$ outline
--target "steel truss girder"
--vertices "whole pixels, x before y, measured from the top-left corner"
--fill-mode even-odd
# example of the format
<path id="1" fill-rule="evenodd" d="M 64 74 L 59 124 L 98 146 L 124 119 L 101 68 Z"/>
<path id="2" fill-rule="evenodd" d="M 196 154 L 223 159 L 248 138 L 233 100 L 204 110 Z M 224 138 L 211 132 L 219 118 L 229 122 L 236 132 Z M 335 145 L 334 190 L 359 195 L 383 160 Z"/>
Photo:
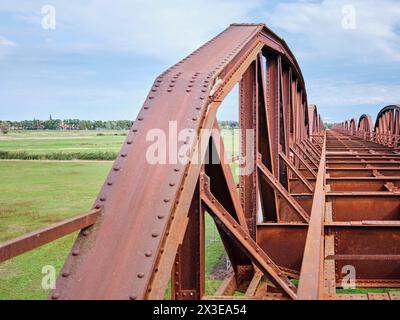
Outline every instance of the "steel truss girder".
<path id="1" fill-rule="evenodd" d="M 199 224 L 190 212 L 194 200 L 193 196 L 202 166 L 191 161 L 185 165 L 148 166 L 139 150 L 145 150 L 145 133 L 154 126 L 165 131 L 168 121 L 177 120 L 177 130 L 188 128 L 199 135 L 190 148 L 197 158 L 204 159 L 200 147 L 208 143 L 211 135 L 200 135 L 199 129 L 214 129 L 216 120 L 215 116 L 218 106 L 233 86 L 242 78 L 241 85 L 243 113 L 248 117 L 242 124 L 256 131 L 256 155 L 261 152 L 266 166 L 276 178 L 281 188 L 287 188 L 287 165 L 279 158 L 278 151 L 289 156 L 290 143 L 288 137 L 299 143 L 309 136 L 307 98 L 302 75 L 294 58 L 284 42 L 263 25 L 232 25 L 212 41 L 158 77 L 127 139 L 101 194 L 103 207 L 101 223 L 94 225 L 91 239 L 79 238 L 73 248 L 79 255 L 69 256 L 63 270 L 71 270 L 69 278 L 58 278 L 57 289 L 53 293 L 52 298 L 92 298 L 147 299 L 162 298 L 172 269 L 176 270 L 174 294 L 178 297 L 201 297 L 204 289 L 198 283 L 203 281 L 202 258 L 192 262 L 198 278 L 189 285 L 185 284 L 186 270 L 190 269 L 189 263 L 182 265 L 182 253 L 187 246 L 185 239 L 189 224 Z M 256 230 L 258 194 L 261 198 L 261 210 L 266 218 L 279 220 L 281 201 L 277 198 L 276 190 L 259 178 L 257 172 L 245 182 L 241 182 L 241 201 L 236 195 L 236 188 L 227 174 L 226 166 L 221 165 L 225 180 L 239 223 L 254 239 Z M 112 245 L 109 239 L 117 239 L 122 235 L 126 236 L 124 242 Z M 118 190 L 130 190 L 125 202 Z M 294 124 L 291 137 L 286 130 L 289 121 Z M 202 254 L 201 244 L 195 239 L 192 244 Z M 234 268 L 239 268 L 242 258 L 233 259 Z M 109 261 L 126 261 L 121 264 L 110 266 Z M 136 184 L 138 180 L 146 187 L 146 193 Z M 301 163 L 312 164 L 312 160 L 303 158 Z M 87 270 L 96 260 L 96 269 Z M 154 180 L 164 182 L 153 187 Z M 201 233 L 202 224 L 194 229 Z M 203 210 L 196 205 L 195 213 Z M 127 226 L 133 226 L 133 230 L 128 231 Z M 100 287 L 94 286 L 100 282 L 104 284 Z M 239 276 L 235 270 L 236 282 Z M 205 166 L 205 171 L 212 168 Z"/>
<path id="2" fill-rule="evenodd" d="M 236 253 L 234 245 L 222 226 L 217 227 L 233 264 L 233 272 L 219 294 L 231 294 L 233 289 L 240 287 L 242 277 L 250 277 L 251 286 L 245 289 L 248 295 L 259 294 L 261 285 L 260 272 L 252 263 L 258 265 L 284 293 L 271 293 L 272 287 L 268 285 L 269 291 L 264 296 L 270 298 L 295 298 L 296 289 L 285 274 L 293 274 L 290 269 L 278 270 L 276 266 L 267 266 L 272 262 L 257 244 L 257 217 L 261 211 L 264 219 L 277 222 L 282 220 L 282 211 L 287 201 L 307 221 L 307 212 L 296 202 L 307 198 L 307 194 L 293 196 L 289 193 L 291 181 L 299 179 L 310 192 L 312 187 L 301 172 L 301 166 L 309 167 L 317 159 L 320 148 L 304 142 L 312 133 L 316 142 L 322 126 L 315 107 L 309 112 L 303 77 L 296 61 L 285 42 L 263 25 L 232 25 L 222 33 L 157 78 L 94 204 L 93 214 L 62 223 L 42 232 L 46 239 L 27 246 L 27 250 L 80 228 L 86 228 L 79 235 L 68 257 L 57 281 L 57 289 L 51 293 L 51 299 L 147 299 L 162 298 L 172 270 L 173 299 L 198 299 L 204 297 L 204 205 L 200 201 L 199 178 L 201 172 L 211 172 L 211 183 L 221 187 L 214 190 L 221 205 L 228 206 L 233 217 L 240 225 L 241 233 L 245 232 L 257 253 L 251 260 Z M 223 162 L 217 167 L 203 164 L 204 157 L 203 146 L 220 141 L 215 115 L 220 104 L 237 81 L 240 85 L 241 128 L 253 129 L 253 173 L 240 177 L 240 198 L 228 166 Z M 197 138 L 188 145 L 190 162 L 160 165 L 149 164 L 143 152 L 147 145 L 146 134 L 150 129 L 170 130 L 171 121 L 175 121 L 171 130 L 189 129 Z M 313 151 L 313 158 L 292 159 L 290 151 L 293 146 L 300 143 Z M 200 129 L 215 129 L 216 133 L 201 134 Z M 246 154 L 247 144 L 242 140 L 242 156 Z M 6 259 L 21 252 L 11 250 Z M 195 253 L 196 259 L 188 259 L 188 253 Z M 216 155 L 222 160 L 224 151 Z M 259 163 L 257 158 L 259 153 L 263 156 Z M 261 168 L 261 179 L 257 168 Z"/>
<path id="3" fill-rule="evenodd" d="M 364 115 L 358 121 L 351 119 L 331 130 L 325 130 L 316 107 L 307 103 L 307 95 L 301 71 L 287 44 L 264 25 L 234 24 L 203 46 L 157 77 L 145 102 L 93 206 L 94 210 L 86 217 L 79 217 L 10 243 L 17 246 L 0 246 L 0 258 L 8 250 L 4 260 L 18 254 L 22 246 L 25 251 L 83 227 L 57 281 L 57 289 L 50 294 L 52 299 L 163 299 L 170 278 L 173 299 L 233 298 L 236 290 L 246 293 L 244 298 L 265 299 L 394 299 L 400 297 L 397 293 L 354 295 L 337 294 L 336 289 L 342 286 L 342 266 L 350 263 L 357 268 L 356 285 L 362 287 L 400 287 L 399 261 L 400 225 L 398 202 L 400 191 L 400 171 L 398 147 L 400 140 L 400 106 L 388 106 L 380 112 L 373 128 L 371 117 Z M 255 170 L 240 176 L 238 188 L 224 157 L 225 153 L 216 118 L 217 111 L 222 101 L 239 82 L 239 128 L 254 130 L 241 136 L 239 155 L 234 155 L 235 160 L 241 160 L 250 151 Z M 207 211 L 214 219 L 233 268 L 213 297 L 205 291 L 205 238 L 204 215 Z M 188 162 L 149 163 L 144 151 L 148 149 L 147 132 L 156 128 L 165 132 L 187 129 L 196 137 L 191 141 L 177 141 L 178 146 L 187 146 Z M 218 164 L 205 162 L 206 155 L 220 159 Z M 299 278 L 298 289 L 290 278 Z M 38 235 L 38 242 L 29 241 Z M 175 157 L 168 149 L 168 157 Z"/>

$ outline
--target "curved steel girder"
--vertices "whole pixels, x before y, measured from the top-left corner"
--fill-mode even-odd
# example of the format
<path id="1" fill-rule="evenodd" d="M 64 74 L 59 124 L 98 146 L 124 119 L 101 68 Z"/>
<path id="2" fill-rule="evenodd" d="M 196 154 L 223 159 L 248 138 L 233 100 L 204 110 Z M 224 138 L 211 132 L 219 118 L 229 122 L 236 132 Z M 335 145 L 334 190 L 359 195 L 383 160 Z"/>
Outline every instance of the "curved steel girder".
<path id="1" fill-rule="evenodd" d="M 208 142 L 209 135 L 199 136 L 200 129 L 211 129 L 214 125 L 216 112 L 220 103 L 256 58 L 259 53 L 266 50 L 279 55 L 284 63 L 291 68 L 292 77 L 296 79 L 298 92 L 297 107 L 303 106 L 303 121 L 298 122 L 300 131 L 307 133 L 302 124 L 307 125 L 307 97 L 303 77 L 296 60 L 284 41 L 277 36 L 264 25 L 244 24 L 233 24 L 217 36 L 157 77 L 93 206 L 102 209 L 102 215 L 91 229 L 80 233 L 68 257 L 57 281 L 57 289 L 50 294 L 53 299 L 126 299 L 163 298 L 178 247 L 182 241 L 188 220 L 187 215 L 200 172 L 201 163 L 151 164 L 146 160 L 146 151 L 149 145 L 148 134 L 154 129 L 164 132 L 178 132 L 185 129 L 195 133 L 197 137 L 187 145 L 188 149 L 198 151 L 201 145 Z M 178 141 L 179 147 L 183 146 L 184 142 Z M 170 158 L 174 155 L 167 153 Z"/>
<path id="2" fill-rule="evenodd" d="M 322 122 L 320 117 L 317 111 L 317 109 L 316 105 L 314 105 L 310 104 L 308 108 L 309 128 L 309 133 L 310 135 L 318 132 L 321 130 L 321 126 Z"/>
<path id="3" fill-rule="evenodd" d="M 375 128 L 374 126 L 375 131 L 380 133 L 383 134 L 388 134 L 390 130 L 391 134 L 395 133 L 392 131 L 397 128 L 398 131 L 399 125 L 399 121 L 398 114 L 400 111 L 400 105 L 389 105 L 380 110 L 380 111 L 377 116 L 375 123 Z"/>
<path id="4" fill-rule="evenodd" d="M 371 116 L 367 114 L 363 114 L 360 118 L 358 124 L 357 131 L 362 132 L 370 133 L 373 132 L 374 128 L 373 127 L 372 120 Z"/>
<path id="5" fill-rule="evenodd" d="M 357 126 L 356 121 L 353 117 L 349 122 L 349 128 L 348 128 L 351 134 L 355 134 L 357 130 Z"/>

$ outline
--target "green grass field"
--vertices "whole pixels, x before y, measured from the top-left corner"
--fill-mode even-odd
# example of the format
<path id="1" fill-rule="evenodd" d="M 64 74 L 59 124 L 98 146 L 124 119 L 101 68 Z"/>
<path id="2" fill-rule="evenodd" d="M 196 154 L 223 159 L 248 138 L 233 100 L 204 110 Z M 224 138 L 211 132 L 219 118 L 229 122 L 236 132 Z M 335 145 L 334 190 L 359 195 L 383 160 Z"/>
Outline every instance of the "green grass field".
<path id="1" fill-rule="evenodd" d="M 75 163 L 66 162 L 56 163 L 25 161 L 0 161 L 0 181 L 8 181 L 0 185 L 0 243 L 10 239 L 88 210 L 93 202 L 111 166 L 111 163 L 89 163 L 85 162 Z M 46 265 L 53 265 L 59 272 L 77 234 L 73 234 L 10 260 L 0 265 L 0 299 L 46 299 L 48 291 L 41 289 L 42 267 Z M 206 246 L 207 250 L 206 263 L 206 274 L 212 273 L 214 266 L 218 265 L 224 252 L 223 246 L 215 230 L 215 225 L 210 217 L 206 215 Z M 213 293 L 222 281 L 211 277 L 206 285 L 207 293 Z"/>
<path id="2" fill-rule="evenodd" d="M 87 211 L 91 206 L 111 166 L 111 163 L 52 163 L 21 161 L 0 161 L 0 168 L 0 219 L 0 242 L 4 241 L 51 224 L 55 222 L 75 215 Z M 76 235 L 72 235 L 61 239 L 35 250 L 0 264 L 0 299 L 39 299 L 46 298 L 48 293 L 41 288 L 42 267 L 46 265 L 53 265 L 59 271 Z"/>
<path id="3" fill-rule="evenodd" d="M 46 161 L 13 161 L 1 160 L 0 165 L 0 232 L 0 243 L 86 211 L 90 208 L 113 162 L 69 161 L 50 162 Z M 0 299 L 46 299 L 49 292 L 41 288 L 42 268 L 46 265 L 53 265 L 58 272 L 62 266 L 75 238 L 76 233 L 66 237 L 0 264 Z M 58 151 L 65 152 L 69 150 L 85 152 L 89 147 L 94 151 L 102 150 L 109 151 L 118 151 L 124 139 L 123 132 L 108 132 L 98 136 L 96 131 L 60 132 L 41 131 L 37 132 L 28 131 L 26 132 L 12 132 L 6 136 L 0 136 L 0 150 L 14 151 L 51 152 Z M 223 269 L 223 261 L 224 249 L 211 217 L 206 216 L 206 274 L 210 277 L 205 286 L 207 294 L 211 294 L 217 289 L 222 281 L 213 275 L 216 267 Z M 228 132 L 224 132 L 227 152 L 231 152 L 237 139 Z"/>
<path id="4" fill-rule="evenodd" d="M 23 151 L 32 154 L 42 154 L 52 152 L 57 152 L 70 153 L 74 152 L 107 151 L 115 152 L 119 151 L 122 144 L 126 137 L 126 131 L 13 131 L 6 135 L 0 135 L 0 150 L 11 152 L 19 152 Z"/>
<path id="5" fill-rule="evenodd" d="M 40 154 L 58 152 L 68 153 L 98 151 L 118 152 L 122 144 L 126 137 L 127 131 L 108 131 L 78 130 L 76 131 L 12 131 L 6 135 L 0 134 L 0 151 L 17 152 L 26 152 L 32 154 Z M 221 135 L 223 136 L 227 153 L 231 153 L 232 150 L 237 151 L 238 136 L 236 130 L 221 130 Z"/>
<path id="6" fill-rule="evenodd" d="M 0 160 L 0 243 L 86 211 L 90 208 L 112 164 L 112 161 L 16 161 Z M 49 292 L 41 288 L 42 270 L 43 266 L 50 265 L 55 267 L 57 272 L 60 270 L 77 234 L 72 234 L 56 241 L 0 264 L 0 299 L 46 299 Z M 88 131 L 23 131 L 0 135 L 0 151 L 22 151 L 45 154 L 55 152 L 69 153 L 67 152 L 107 151 L 118 152 L 127 132 L 121 131 L 104 132 Z M 220 274 L 224 272 L 224 249 L 211 216 L 206 215 L 206 274 L 208 278 L 206 285 L 206 294 L 212 294 L 222 282 Z M 238 154 L 238 130 L 221 130 L 228 157 Z M 356 289 L 354 290 L 338 290 L 338 293 L 364 293 L 368 291 L 382 292 L 394 289 Z M 233 163 L 232 168 L 237 183 L 237 163 Z"/>

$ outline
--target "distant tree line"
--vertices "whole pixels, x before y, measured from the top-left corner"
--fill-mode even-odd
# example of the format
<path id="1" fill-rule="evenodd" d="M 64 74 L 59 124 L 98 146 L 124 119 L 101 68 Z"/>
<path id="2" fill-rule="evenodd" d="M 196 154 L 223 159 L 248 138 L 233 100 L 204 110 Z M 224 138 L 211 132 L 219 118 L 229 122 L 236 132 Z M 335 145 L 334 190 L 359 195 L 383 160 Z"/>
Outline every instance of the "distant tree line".
<path id="1" fill-rule="evenodd" d="M 228 129 L 236 129 L 240 126 L 239 125 L 237 121 L 233 121 L 230 120 L 226 121 L 219 121 L 219 125 L 221 128 Z"/>
<path id="2" fill-rule="evenodd" d="M 49 120 L 38 120 L 38 119 L 18 121 L 0 121 L 0 131 L 4 134 L 11 130 L 128 130 L 134 122 L 130 120 L 109 120 L 105 121 L 99 120 L 62 119 L 54 119 L 50 116 Z M 220 121 L 219 124 L 221 128 L 228 129 L 233 129 L 238 128 L 238 121 Z"/>
<path id="3" fill-rule="evenodd" d="M 109 120 L 105 121 L 99 120 L 90 120 L 68 119 L 60 120 L 62 119 L 52 119 L 51 116 L 49 120 L 41 120 L 33 119 L 35 120 L 12 121 L 0 121 L 0 129 L 3 133 L 7 133 L 10 130 L 128 130 L 132 125 L 134 121 L 128 120 Z"/>

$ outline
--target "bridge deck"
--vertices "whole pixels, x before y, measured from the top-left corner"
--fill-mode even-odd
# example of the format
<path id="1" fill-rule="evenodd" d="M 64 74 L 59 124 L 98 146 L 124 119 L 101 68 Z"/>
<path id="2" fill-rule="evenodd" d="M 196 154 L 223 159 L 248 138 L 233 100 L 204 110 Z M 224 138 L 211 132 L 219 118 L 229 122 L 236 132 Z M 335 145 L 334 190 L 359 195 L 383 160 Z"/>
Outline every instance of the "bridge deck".
<path id="1" fill-rule="evenodd" d="M 355 271 L 356 283 L 357 288 L 388 287 L 399 287 L 400 271 L 399 267 L 400 255 L 400 225 L 399 186 L 400 168 L 399 155 L 394 149 L 368 141 L 339 130 L 327 130 L 326 139 L 326 189 L 325 200 L 326 208 L 324 225 L 325 233 L 325 253 L 324 257 L 325 289 L 329 296 L 334 290 L 333 282 L 338 288 L 349 283 L 349 272 Z M 398 293 L 389 294 L 362 294 L 336 295 L 337 299 L 398 299 Z"/>

